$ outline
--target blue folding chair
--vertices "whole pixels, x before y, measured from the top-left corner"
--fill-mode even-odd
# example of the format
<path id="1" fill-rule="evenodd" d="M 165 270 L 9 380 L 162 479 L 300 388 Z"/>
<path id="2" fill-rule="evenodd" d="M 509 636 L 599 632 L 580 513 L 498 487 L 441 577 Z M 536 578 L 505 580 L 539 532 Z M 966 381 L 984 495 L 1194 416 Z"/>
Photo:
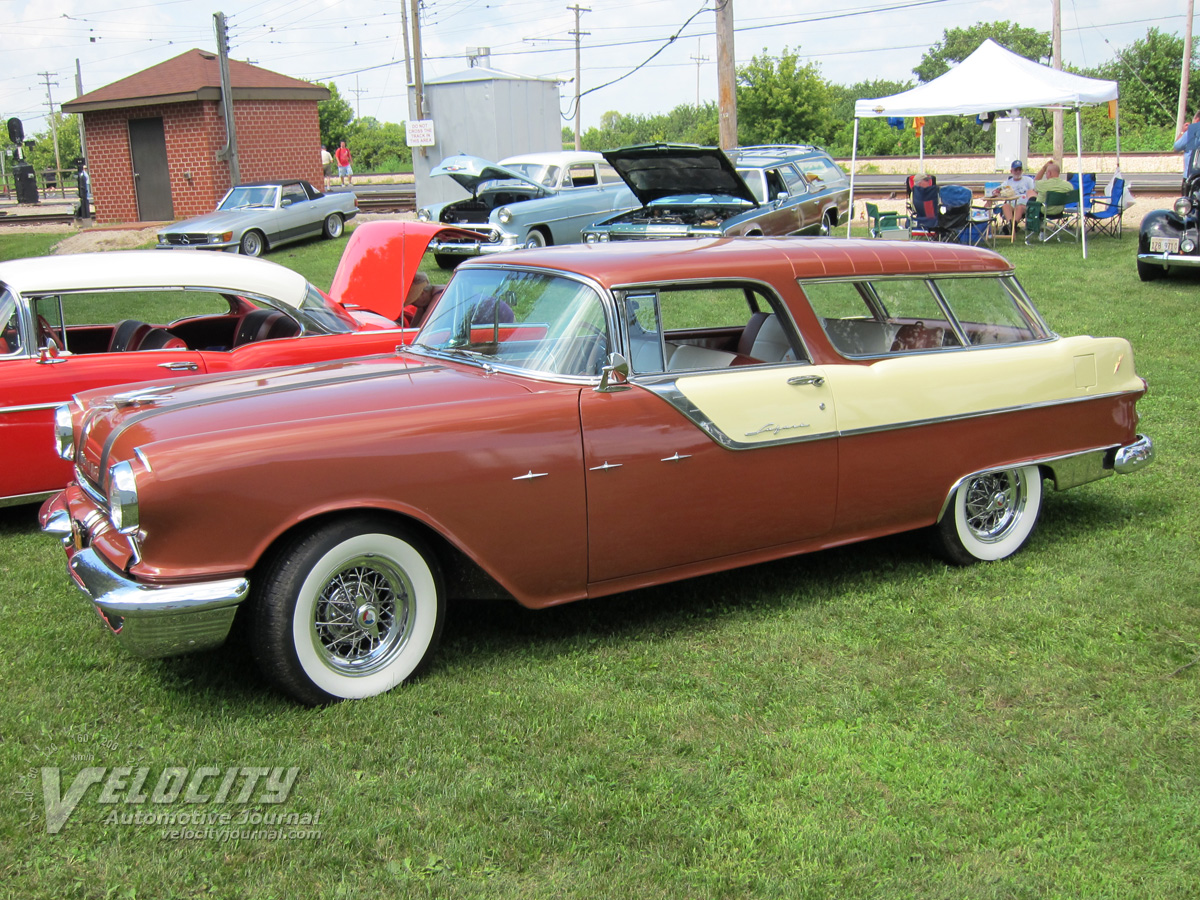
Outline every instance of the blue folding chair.
<path id="1" fill-rule="evenodd" d="M 1086 216 L 1091 207 L 1095 190 L 1095 175 L 1091 173 L 1082 174 L 1083 184 L 1083 205 L 1081 210 L 1079 200 L 1079 193 L 1080 177 L 1079 173 L 1072 173 L 1067 176 L 1068 181 L 1072 186 L 1072 202 L 1067 204 L 1064 208 L 1064 215 L 1072 229 L 1077 233 L 1082 229 Z"/>
<path id="2" fill-rule="evenodd" d="M 1086 214 L 1086 222 L 1094 230 L 1118 238 L 1122 236 L 1123 197 L 1125 184 L 1123 178 L 1114 176 L 1108 197 L 1095 200 Z"/>

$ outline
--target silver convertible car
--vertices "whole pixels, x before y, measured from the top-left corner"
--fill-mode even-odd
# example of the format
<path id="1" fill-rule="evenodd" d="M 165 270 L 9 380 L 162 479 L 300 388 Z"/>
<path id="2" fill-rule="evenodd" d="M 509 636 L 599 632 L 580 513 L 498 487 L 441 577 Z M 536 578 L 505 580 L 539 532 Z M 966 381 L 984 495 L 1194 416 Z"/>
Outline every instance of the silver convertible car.
<path id="1" fill-rule="evenodd" d="M 467 199 L 419 208 L 418 220 L 462 227 L 486 234 L 487 240 L 471 241 L 452 239 L 430 245 L 441 268 L 450 269 L 466 258 L 519 248 L 581 242 L 581 231 L 597 220 L 637 208 L 640 204 L 620 176 L 599 153 L 580 151 L 523 154 L 494 163 L 476 157 L 460 155 L 447 158 L 430 172 L 432 176 L 449 176 L 472 195 Z"/>
<path id="2" fill-rule="evenodd" d="M 227 193 L 213 213 L 179 222 L 157 234 L 157 249 L 183 247 L 232 251 L 255 257 L 278 245 L 310 237 L 338 238 L 342 235 L 345 222 L 358 213 L 357 196 L 351 192 L 324 194 L 306 181 L 297 179 L 239 184 Z"/>

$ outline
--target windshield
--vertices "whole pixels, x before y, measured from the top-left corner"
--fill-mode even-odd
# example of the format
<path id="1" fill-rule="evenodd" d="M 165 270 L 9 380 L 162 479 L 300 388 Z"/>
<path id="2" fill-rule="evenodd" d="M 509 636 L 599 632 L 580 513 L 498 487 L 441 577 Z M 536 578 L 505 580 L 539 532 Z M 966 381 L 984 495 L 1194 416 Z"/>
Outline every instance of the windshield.
<path id="1" fill-rule="evenodd" d="M 356 322 L 350 314 L 340 307 L 330 304 L 317 288 L 309 284 L 304 298 L 298 308 L 290 311 L 312 330 L 329 333 L 348 333 L 356 330 Z"/>
<path id="2" fill-rule="evenodd" d="M 522 175 L 529 180 L 547 187 L 553 187 L 557 184 L 560 166 L 530 163 L 503 163 L 504 168 Z"/>
<path id="3" fill-rule="evenodd" d="M 256 207 L 274 207 L 277 188 L 273 186 L 240 186 L 232 189 L 220 206 L 221 210 Z"/>
<path id="4" fill-rule="evenodd" d="M 603 303 L 594 288 L 574 280 L 549 274 L 523 271 L 481 268 L 460 270 L 451 281 L 416 339 L 414 346 L 467 359 L 566 376 L 596 376 L 606 361 L 610 344 Z"/>

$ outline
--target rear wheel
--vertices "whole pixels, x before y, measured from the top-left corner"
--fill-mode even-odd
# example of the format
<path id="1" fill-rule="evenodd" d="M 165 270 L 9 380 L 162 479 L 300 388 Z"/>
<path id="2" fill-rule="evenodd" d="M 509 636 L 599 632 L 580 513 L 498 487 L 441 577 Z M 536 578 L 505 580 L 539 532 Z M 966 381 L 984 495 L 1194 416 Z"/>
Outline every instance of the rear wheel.
<path id="1" fill-rule="evenodd" d="M 248 231 L 243 236 L 240 243 L 240 251 L 242 255 L 253 257 L 260 257 L 266 248 L 266 243 L 262 233 L 255 231 Z"/>
<path id="2" fill-rule="evenodd" d="M 1026 542 L 1035 528 L 1042 501 L 1042 481 L 1040 469 L 1035 465 L 982 473 L 970 476 L 959 485 L 943 518 L 936 527 L 941 550 L 950 561 L 960 565 L 1003 559 L 1017 552 Z"/>
<path id="3" fill-rule="evenodd" d="M 304 703 L 315 705 L 378 695 L 415 676 L 428 662 L 440 638 L 444 615 L 444 590 L 437 562 L 418 537 L 389 521 L 371 516 L 359 516 L 321 527 L 285 548 L 266 568 L 256 590 L 254 609 L 254 654 L 264 675 L 282 690 Z"/>
<path id="4" fill-rule="evenodd" d="M 821 236 L 829 236 L 836 226 L 836 215 L 831 211 L 827 211 L 823 216 L 819 232 Z"/>
<path id="5" fill-rule="evenodd" d="M 1137 262 L 1137 270 L 1140 280 L 1146 282 L 1156 280 L 1165 275 L 1165 269 L 1161 266 L 1145 263 L 1139 259 Z"/>
<path id="6" fill-rule="evenodd" d="M 336 239 L 342 235 L 344 228 L 344 222 L 342 216 L 337 213 L 333 213 L 325 218 L 323 225 L 323 233 L 326 239 Z"/>

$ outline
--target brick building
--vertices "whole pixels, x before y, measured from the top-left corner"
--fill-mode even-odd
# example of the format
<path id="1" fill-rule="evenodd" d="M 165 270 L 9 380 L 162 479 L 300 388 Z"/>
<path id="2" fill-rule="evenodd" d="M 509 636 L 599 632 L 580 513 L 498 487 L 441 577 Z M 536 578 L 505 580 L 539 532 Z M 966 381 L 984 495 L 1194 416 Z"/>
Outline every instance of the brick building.
<path id="1" fill-rule="evenodd" d="M 95 219 L 99 222 L 175 220 L 210 212 L 231 185 L 229 162 L 216 160 L 218 152 L 227 144 L 217 55 L 195 49 L 63 104 L 63 112 L 82 114 Z M 229 63 L 240 178 L 242 182 L 280 178 L 303 178 L 319 186 L 323 183 L 317 103 L 330 97 L 327 88 L 230 59 Z"/>

